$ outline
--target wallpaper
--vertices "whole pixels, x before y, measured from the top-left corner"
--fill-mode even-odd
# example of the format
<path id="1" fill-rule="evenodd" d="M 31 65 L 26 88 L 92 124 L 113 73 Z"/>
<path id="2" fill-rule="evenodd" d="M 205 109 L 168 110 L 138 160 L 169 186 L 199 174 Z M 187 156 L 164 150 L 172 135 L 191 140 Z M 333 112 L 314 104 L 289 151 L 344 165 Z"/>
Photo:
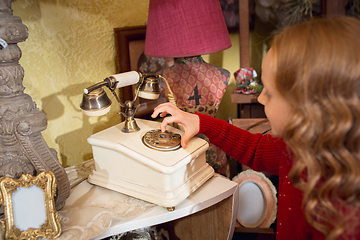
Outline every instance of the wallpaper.
<path id="1" fill-rule="evenodd" d="M 120 117 L 117 113 L 119 109 L 118 105 L 113 103 L 111 113 L 100 117 L 88 117 L 83 115 L 79 106 L 82 98 L 83 89 L 102 80 L 116 72 L 114 41 L 113 29 L 119 27 L 138 26 L 146 24 L 149 0 L 26 0 L 14 0 L 12 3 L 13 15 L 20 17 L 29 30 L 29 36 L 26 41 L 18 44 L 22 51 L 20 62 L 25 71 L 23 83 L 26 93 L 30 95 L 39 109 L 45 112 L 48 120 L 48 128 L 41 133 L 49 146 L 57 151 L 59 159 L 64 167 L 68 167 L 92 158 L 91 146 L 87 143 L 87 139 L 90 135 L 114 125 L 120 122 Z M 238 34 L 231 36 L 235 47 L 214 55 L 204 56 L 204 60 L 213 61 L 219 66 L 226 68 L 232 73 L 238 69 L 239 63 L 239 51 L 236 47 L 238 41 Z M 230 93 L 234 86 L 233 76 L 224 97 L 225 103 L 220 105 L 219 114 L 220 118 L 236 117 L 236 105 L 230 103 Z M 116 103 L 116 99 L 108 92 L 109 99 Z"/>
<path id="2" fill-rule="evenodd" d="M 48 119 L 47 129 L 42 134 L 49 147 L 54 149 L 58 152 L 58 156 L 64 167 L 70 166 L 91 158 L 91 147 L 87 142 L 87 138 L 92 134 L 120 122 L 120 117 L 117 113 L 119 109 L 117 104 L 113 104 L 111 113 L 101 117 L 88 117 L 83 115 L 79 106 L 81 102 L 83 89 L 88 86 L 100 81 L 116 72 L 113 28 L 119 27 L 145 25 L 147 18 L 149 0 L 80 0 L 70 1 L 64 0 L 60 1 L 50 0 L 16 0 L 12 2 L 13 15 L 20 17 L 29 30 L 29 36 L 26 41 L 18 44 L 22 51 L 20 62 L 25 71 L 23 83 L 25 87 L 25 93 L 29 94 L 36 103 L 39 109 L 45 112 Z M 112 95 L 108 94 L 112 102 L 116 101 Z"/>

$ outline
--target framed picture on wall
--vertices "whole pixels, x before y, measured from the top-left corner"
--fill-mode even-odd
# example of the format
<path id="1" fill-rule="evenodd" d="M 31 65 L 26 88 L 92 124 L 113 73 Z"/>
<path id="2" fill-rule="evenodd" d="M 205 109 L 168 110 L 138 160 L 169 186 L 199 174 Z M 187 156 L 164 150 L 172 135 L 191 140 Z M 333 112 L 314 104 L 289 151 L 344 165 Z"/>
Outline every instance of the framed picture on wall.
<path id="1" fill-rule="evenodd" d="M 162 69 L 167 68 L 165 58 L 146 57 L 144 53 L 146 32 L 146 26 L 133 26 L 135 27 L 114 28 L 115 39 L 116 57 L 117 73 L 120 73 L 135 70 L 144 73 L 159 73 Z M 134 117 L 151 119 L 150 115 L 155 107 L 159 104 L 166 102 L 165 96 L 160 95 L 160 97 L 156 100 L 152 100 L 138 99 L 137 104 L 141 104 Z M 134 96 L 135 85 L 120 89 L 120 98 L 122 102 L 129 100 L 133 100 Z"/>

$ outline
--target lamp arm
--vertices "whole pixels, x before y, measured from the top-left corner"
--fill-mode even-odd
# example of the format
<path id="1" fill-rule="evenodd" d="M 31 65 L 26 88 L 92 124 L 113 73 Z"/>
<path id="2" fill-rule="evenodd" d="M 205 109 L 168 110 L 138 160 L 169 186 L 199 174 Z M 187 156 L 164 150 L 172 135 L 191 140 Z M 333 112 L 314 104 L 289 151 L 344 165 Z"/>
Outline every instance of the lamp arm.
<path id="1" fill-rule="evenodd" d="M 166 84 L 169 91 L 168 97 L 169 101 L 170 102 L 176 106 L 175 96 L 174 95 L 168 83 L 168 82 L 165 77 L 164 77 L 160 75 L 159 77 L 163 79 Z"/>

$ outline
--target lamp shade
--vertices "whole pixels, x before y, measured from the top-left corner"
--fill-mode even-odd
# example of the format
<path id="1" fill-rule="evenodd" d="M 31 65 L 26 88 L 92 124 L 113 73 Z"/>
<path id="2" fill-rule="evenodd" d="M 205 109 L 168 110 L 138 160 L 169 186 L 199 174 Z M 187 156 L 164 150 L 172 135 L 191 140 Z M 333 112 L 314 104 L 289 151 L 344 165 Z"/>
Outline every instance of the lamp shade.
<path id="1" fill-rule="evenodd" d="M 185 57 L 203 55 L 221 51 L 231 47 L 231 42 L 223 14 L 221 8 L 219 0 L 150 0 L 146 34 L 145 45 L 145 55 L 153 57 Z"/>

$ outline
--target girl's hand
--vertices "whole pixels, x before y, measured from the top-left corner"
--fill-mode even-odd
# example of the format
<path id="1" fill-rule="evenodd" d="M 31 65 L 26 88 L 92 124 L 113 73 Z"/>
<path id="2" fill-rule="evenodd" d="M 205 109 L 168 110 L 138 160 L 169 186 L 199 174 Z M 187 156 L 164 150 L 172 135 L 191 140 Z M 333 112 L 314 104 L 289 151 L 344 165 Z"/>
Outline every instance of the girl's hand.
<path id="1" fill-rule="evenodd" d="M 165 103 L 159 105 L 155 108 L 153 114 L 150 116 L 153 118 L 157 117 L 160 113 L 160 117 L 165 117 L 168 113 L 172 116 L 164 118 L 160 126 L 161 131 L 165 132 L 167 124 L 174 123 L 181 123 L 185 130 L 185 134 L 181 139 L 181 144 L 184 149 L 188 141 L 199 132 L 199 125 L 200 121 L 198 116 L 194 114 L 185 112 L 179 109 L 178 107 L 171 103 Z"/>

